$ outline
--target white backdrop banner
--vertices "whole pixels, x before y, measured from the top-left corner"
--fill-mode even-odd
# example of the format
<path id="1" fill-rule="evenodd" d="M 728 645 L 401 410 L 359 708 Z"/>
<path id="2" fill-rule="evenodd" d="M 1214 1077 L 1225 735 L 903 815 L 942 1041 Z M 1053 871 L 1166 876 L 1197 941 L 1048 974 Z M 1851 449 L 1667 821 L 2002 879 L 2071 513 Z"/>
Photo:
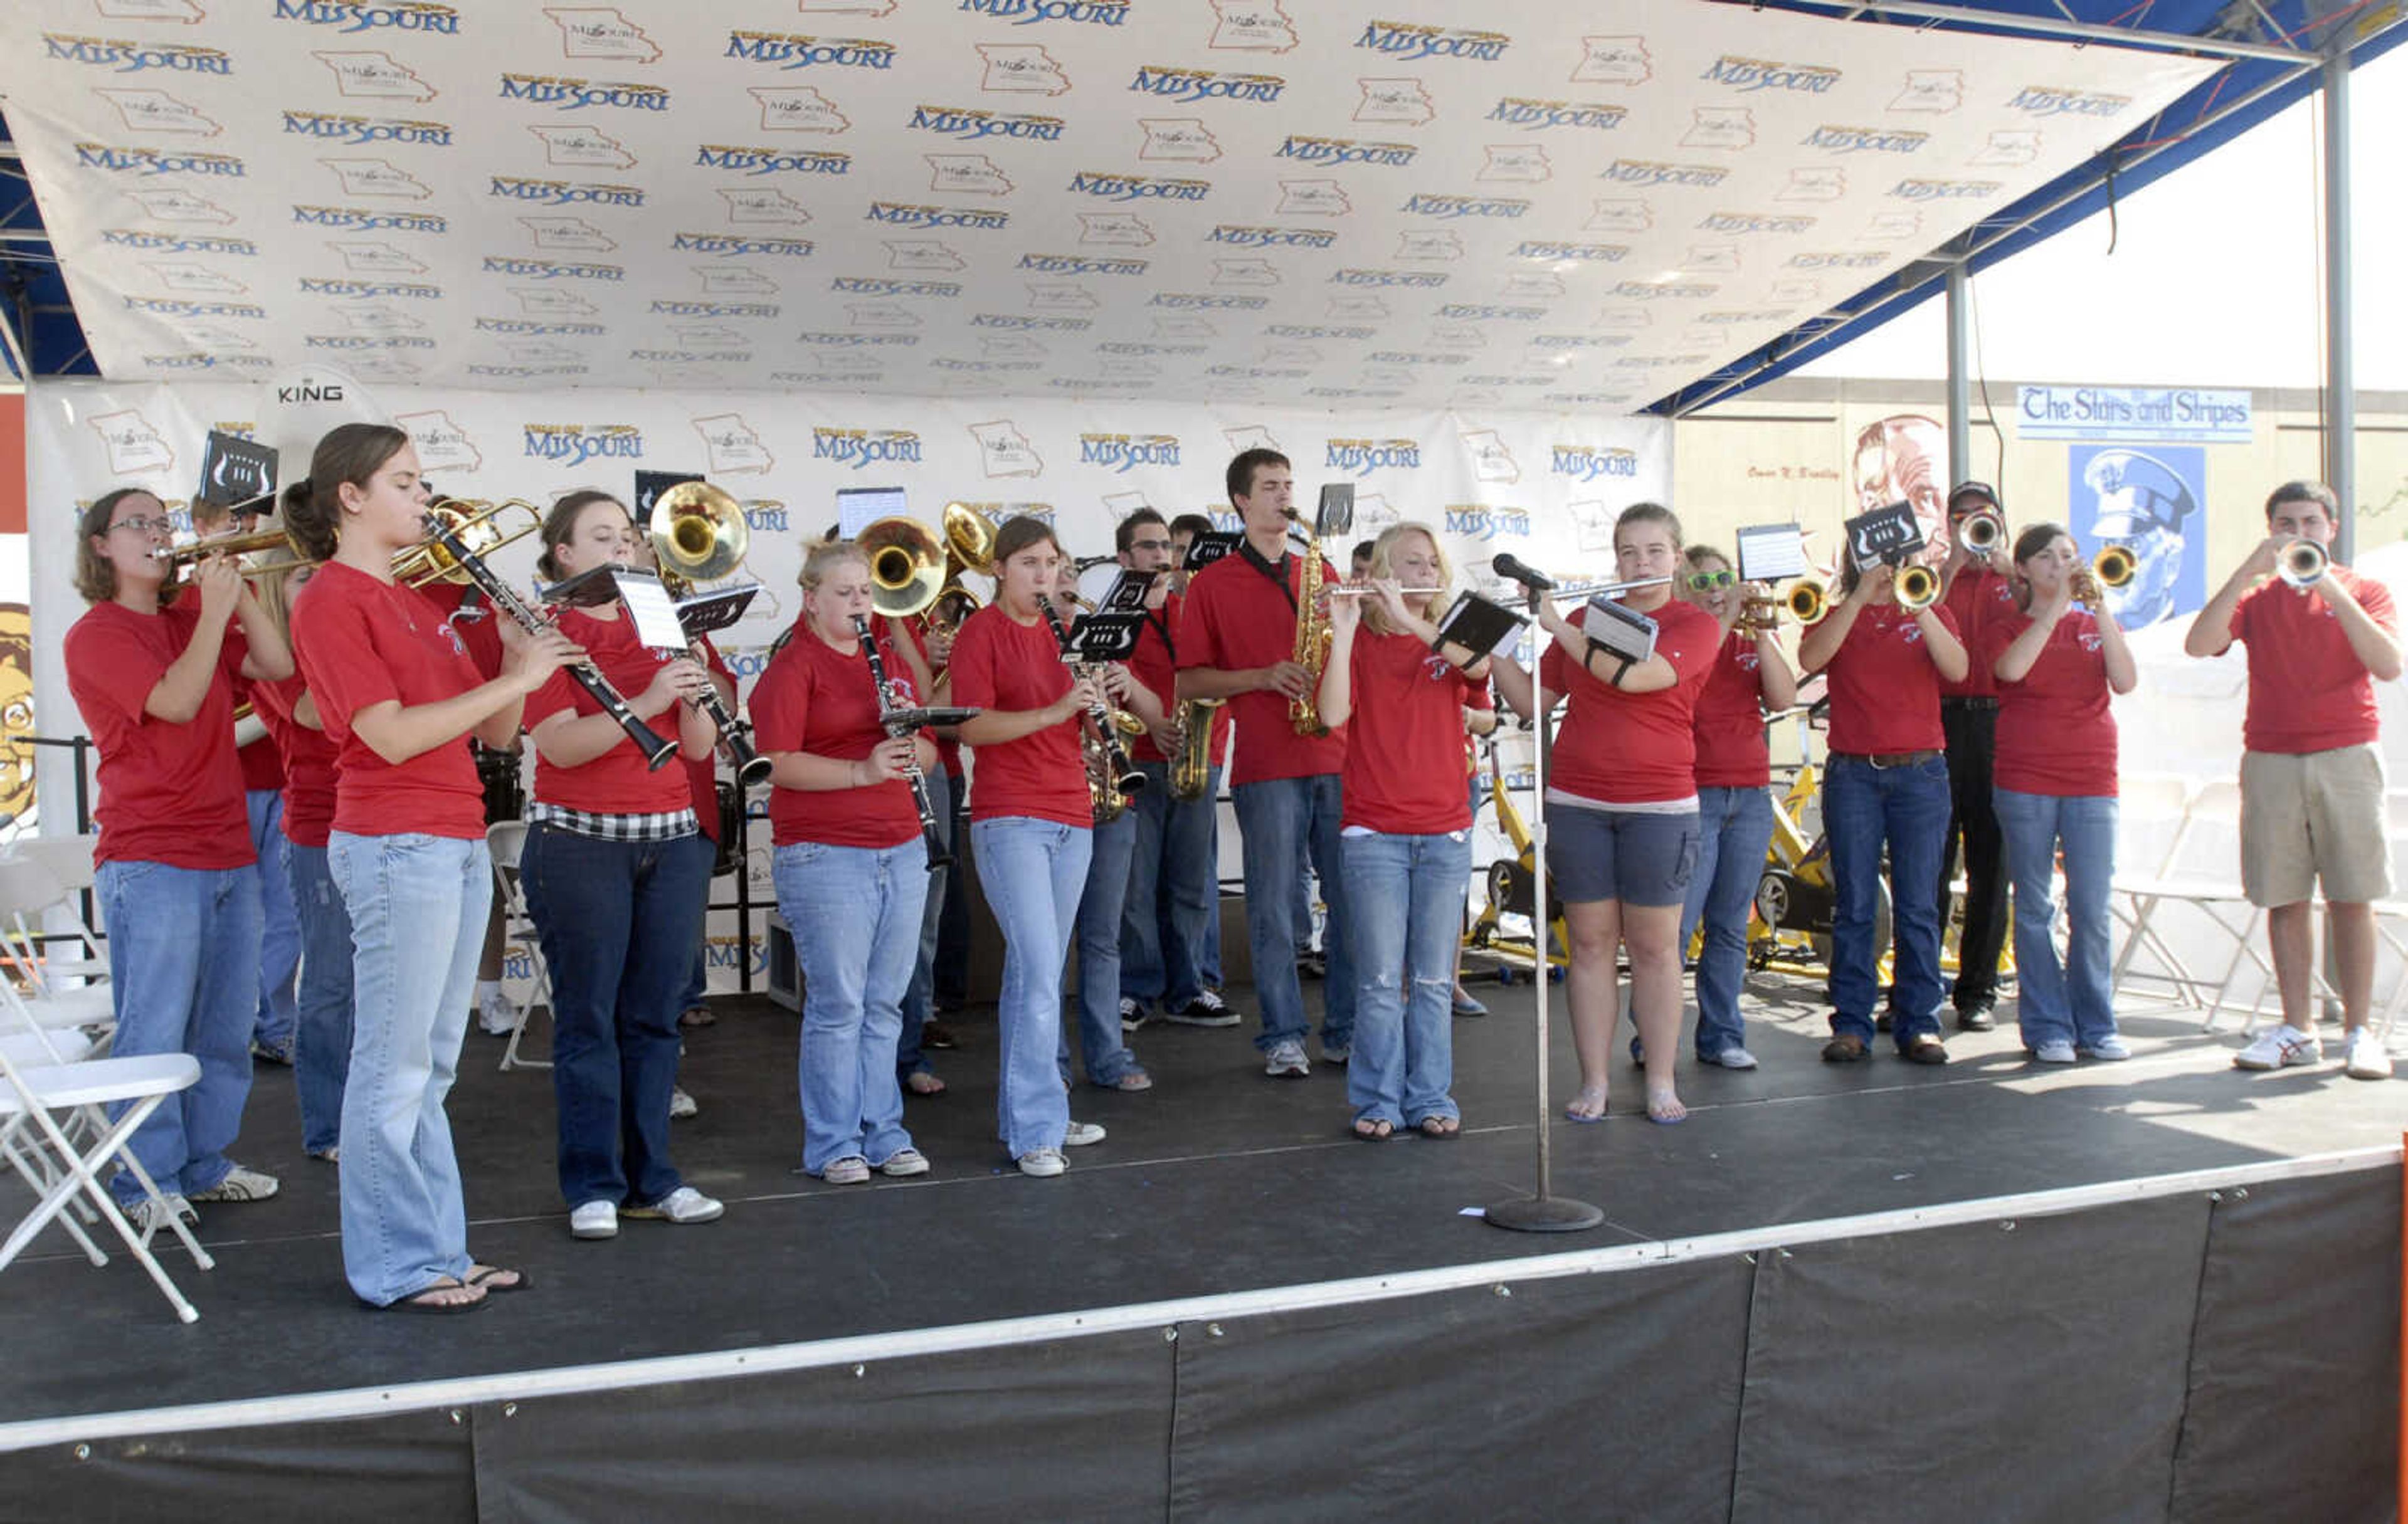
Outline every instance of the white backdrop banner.
<path id="1" fill-rule="evenodd" d="M 581 384 L 953 394 L 1126 396 L 1469 409 L 1641 406 L 1828 310 L 2131 132 L 2216 66 L 2167 54 L 1869 24 L 1682 0 L 623 0 L 615 5 L 324 0 L 12 0 L 0 10 L 9 121 L 102 374 L 117 379 L 262 374 L 311 360 L 337 360 L 379 381 L 547 390 Z"/>
<path id="2" fill-rule="evenodd" d="M 1498 549 L 1571 576 L 1610 576 L 1612 518 L 1636 500 L 1670 501 L 1670 423 L 1652 419 L 1598 420 L 1438 412 L 1353 416 L 1151 404 L 638 392 L 578 390 L 545 395 L 380 386 L 371 398 L 353 378 L 321 370 L 262 384 L 41 383 L 28 392 L 29 531 L 37 707 L 46 735 L 79 731 L 59 658 L 64 633 L 84 608 L 73 589 L 74 518 L 81 505 L 119 484 L 150 488 L 180 517 L 195 490 L 205 434 L 217 428 L 278 445 L 287 480 L 303 475 L 316 434 L 351 417 L 390 418 L 410 432 L 432 483 L 446 496 L 525 499 L 542 507 L 570 489 L 594 486 L 630 497 L 636 469 L 701 473 L 742 500 L 753 537 L 745 573 L 764 586 L 746 620 L 718 642 L 747 690 L 766 662 L 769 643 L 796 618 L 802 548 L 836 521 L 835 491 L 845 487 L 902 487 L 911 516 L 933 525 L 948 501 L 968 502 L 996 520 L 1024 512 L 1050 520 L 1071 555 L 1108 553 L 1116 522 L 1135 508 L 1209 513 L 1228 529 L 1224 468 L 1237 450 L 1265 445 L 1291 457 L 1304 501 L 1324 482 L 1356 485 L 1356 539 L 1407 518 L 1437 527 L 1464 583 L 1495 587 L 1485 565 Z M 501 551 L 495 563 L 520 586 L 533 586 L 533 541 Z M 44 797 L 72 799 L 64 753 L 45 751 Z M 757 831 L 753 890 L 768 901 L 767 836 Z M 54 833 L 74 829 L 64 814 L 44 823 Z M 1326 548 L 1342 570 L 1348 546 Z"/>

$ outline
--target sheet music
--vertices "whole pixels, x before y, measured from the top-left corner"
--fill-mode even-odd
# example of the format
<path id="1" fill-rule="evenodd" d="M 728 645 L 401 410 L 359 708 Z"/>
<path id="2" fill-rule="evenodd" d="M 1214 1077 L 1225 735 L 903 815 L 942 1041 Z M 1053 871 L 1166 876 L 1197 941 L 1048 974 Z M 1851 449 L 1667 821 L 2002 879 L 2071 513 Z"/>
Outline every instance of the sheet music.
<path id="1" fill-rule="evenodd" d="M 1742 527 L 1737 534 L 1738 575 L 1744 581 L 1770 582 L 1813 574 L 1806 558 L 1801 526 L 1792 523 Z"/>

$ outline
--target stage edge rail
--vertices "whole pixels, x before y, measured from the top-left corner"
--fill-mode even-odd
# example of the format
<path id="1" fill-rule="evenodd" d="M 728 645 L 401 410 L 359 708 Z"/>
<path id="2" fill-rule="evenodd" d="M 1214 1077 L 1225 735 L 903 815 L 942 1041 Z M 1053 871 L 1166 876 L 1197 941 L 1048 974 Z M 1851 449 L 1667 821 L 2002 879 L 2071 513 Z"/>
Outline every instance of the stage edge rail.
<path id="1" fill-rule="evenodd" d="M 1412 1297 L 1474 1287 L 1625 1271 L 1877 1235 L 2072 1213 L 2102 1206 L 2374 1169 L 2403 1162 L 2403 1145 L 2337 1151 L 2262 1162 L 2137 1177 L 1885 1212 L 1414 1271 L 1024 1317 L 756 1347 L 412 1383 L 0 1424 L 0 1453 L 56 1445 L 280 1424 L 320 1422 L 988 1349 L 1160 1327 L 1173 1339 L 1179 1323 L 1285 1313 Z"/>

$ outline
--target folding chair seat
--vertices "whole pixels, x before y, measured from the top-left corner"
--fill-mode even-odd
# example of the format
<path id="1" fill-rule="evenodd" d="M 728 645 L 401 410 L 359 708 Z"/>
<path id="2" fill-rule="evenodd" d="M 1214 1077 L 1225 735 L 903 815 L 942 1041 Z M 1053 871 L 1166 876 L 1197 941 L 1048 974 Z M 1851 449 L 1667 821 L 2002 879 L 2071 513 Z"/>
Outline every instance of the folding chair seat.
<path id="1" fill-rule="evenodd" d="M 27 1001 L 45 1026 L 107 1029 L 114 1026 L 113 994 L 107 983 L 67 983 L 70 977 L 86 981 L 106 975 L 106 957 L 101 955 L 95 969 L 93 956 L 101 950 L 85 931 L 82 952 L 57 952 L 60 944 L 42 940 L 45 918 L 62 912 L 81 928 L 69 893 L 43 862 L 25 856 L 0 857 L 0 955 L 13 964 Z"/>
<path id="2" fill-rule="evenodd" d="M 97 1267 L 108 1261 L 96 1241 L 66 1208 L 79 1195 L 89 1200 L 100 1218 L 115 1231 L 184 1322 L 196 1321 L 198 1313 L 159 1264 L 148 1240 L 117 1206 L 99 1172 L 121 1161 L 160 1208 L 159 1215 L 205 1271 L 214 1263 L 127 1147 L 128 1140 L 165 1098 L 191 1087 L 200 1077 L 199 1062 L 188 1054 L 164 1054 L 22 1067 L 0 1046 L 0 1140 L 37 1194 L 36 1204 L 0 1246 L 0 1273 L 15 1261 L 48 1224 L 56 1221 Z M 124 1112 L 86 1147 L 71 1142 L 62 1118 L 121 1103 Z"/>
<path id="3" fill-rule="evenodd" d="M 92 890 L 95 880 L 95 834 L 62 837 L 23 836 L 10 844 L 11 854 L 31 861 L 44 869 L 58 887 L 59 898 L 48 917 L 54 925 L 64 921 L 82 947 L 80 952 L 64 952 L 56 941 L 46 946 L 46 973 L 54 984 L 66 979 L 99 980 L 108 976 L 109 965 L 103 939 L 84 916 L 79 897 Z"/>
<path id="4" fill-rule="evenodd" d="M 2136 952 L 2145 947 L 2187 1003 L 2205 1005 L 2204 1030 L 2213 1030 L 2244 961 L 2271 980 L 2272 967 L 2252 944 L 2259 915 L 2249 904 L 2240 883 L 2240 796 L 2237 781 L 2219 779 L 2202 785 L 2192 798 L 2164 862 L 2154 874 L 2118 875 L 2114 891 L 2128 900 L 2127 941 L 2114 968 L 2112 988 L 2121 990 Z M 2209 930 L 2217 947 L 2229 943 L 2230 956 L 2214 976 L 2196 971 L 2175 947 L 2164 919 L 2167 907 L 2186 905 L 2198 912 L 2182 924 Z"/>
<path id="5" fill-rule="evenodd" d="M 520 879 L 520 867 L 528 826 L 523 821 L 500 821 L 489 825 L 487 838 L 497 899 L 505 912 L 505 941 L 523 936 L 534 968 L 534 987 L 528 1001 L 519 1004 L 499 1069 L 552 1067 L 551 1061 L 522 1059 L 518 1054 L 526 1024 L 536 1004 L 551 1010 L 552 998 L 546 967 L 537 942 Z"/>

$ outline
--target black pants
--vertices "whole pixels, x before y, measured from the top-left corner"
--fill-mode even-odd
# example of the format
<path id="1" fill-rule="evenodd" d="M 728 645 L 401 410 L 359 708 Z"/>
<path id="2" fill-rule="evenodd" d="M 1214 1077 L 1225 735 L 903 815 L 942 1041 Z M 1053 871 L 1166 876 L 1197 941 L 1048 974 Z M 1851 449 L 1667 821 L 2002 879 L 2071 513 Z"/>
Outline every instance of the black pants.
<path id="1" fill-rule="evenodd" d="M 1994 1005 L 2008 911 L 2008 880 L 2002 839 L 1992 797 L 1997 708 L 1942 699 L 1942 709 L 1952 799 L 1952 816 L 1945 839 L 1936 897 L 1943 940 L 1952 908 L 1951 884 L 1958 869 L 1960 837 L 1968 888 L 1953 1000 L 1957 1012 Z"/>

